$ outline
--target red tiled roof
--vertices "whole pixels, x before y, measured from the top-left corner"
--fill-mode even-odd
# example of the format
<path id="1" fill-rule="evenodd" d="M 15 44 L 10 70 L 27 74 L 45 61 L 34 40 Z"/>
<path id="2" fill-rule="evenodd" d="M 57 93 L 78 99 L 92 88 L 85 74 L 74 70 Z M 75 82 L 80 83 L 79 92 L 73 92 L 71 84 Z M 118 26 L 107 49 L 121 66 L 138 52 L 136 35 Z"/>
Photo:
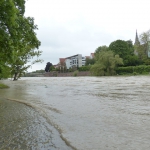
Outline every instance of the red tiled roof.
<path id="1" fill-rule="evenodd" d="M 59 58 L 59 62 L 60 64 L 65 63 L 65 58 Z"/>

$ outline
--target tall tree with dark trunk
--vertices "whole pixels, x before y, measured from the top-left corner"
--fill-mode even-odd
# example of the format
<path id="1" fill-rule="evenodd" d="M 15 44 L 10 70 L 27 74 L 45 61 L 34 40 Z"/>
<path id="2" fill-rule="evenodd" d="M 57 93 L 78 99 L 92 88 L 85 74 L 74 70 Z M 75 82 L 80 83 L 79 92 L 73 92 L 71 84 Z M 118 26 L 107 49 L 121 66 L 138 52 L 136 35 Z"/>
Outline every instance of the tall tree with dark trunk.
<path id="1" fill-rule="evenodd" d="M 34 23 L 34 19 L 30 17 L 26 17 L 24 16 L 25 8 L 25 0 L 1 0 L 0 3 L 0 69 L 3 70 L 5 66 L 9 66 L 11 68 L 10 70 L 12 75 L 14 75 L 14 80 L 17 80 L 20 75 L 24 71 L 36 62 L 40 62 L 42 60 L 36 60 L 31 63 L 31 65 L 26 65 L 34 56 L 38 56 L 37 57 L 41 55 L 41 51 L 38 50 L 38 49 L 40 45 L 40 41 L 37 39 L 35 31 L 37 27 Z M 0 72 L 0 75 L 3 75 L 3 72 Z"/>

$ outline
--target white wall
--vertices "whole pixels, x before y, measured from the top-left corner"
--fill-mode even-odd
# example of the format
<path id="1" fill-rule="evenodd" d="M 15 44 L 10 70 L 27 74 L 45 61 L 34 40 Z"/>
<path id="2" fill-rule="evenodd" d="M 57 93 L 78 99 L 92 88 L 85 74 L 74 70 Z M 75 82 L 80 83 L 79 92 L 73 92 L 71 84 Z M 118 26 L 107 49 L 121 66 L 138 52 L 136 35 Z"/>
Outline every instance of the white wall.
<path id="1" fill-rule="evenodd" d="M 71 57 L 67 58 L 66 59 L 65 61 L 67 69 L 72 68 L 72 66 L 80 67 L 84 65 L 85 65 L 85 59 L 87 58 L 83 57 L 83 59 L 81 54 L 77 54 L 79 55 L 75 55 Z"/>
<path id="2" fill-rule="evenodd" d="M 66 65 L 67 70 L 68 69 L 72 67 L 71 61 L 72 62 L 70 59 L 66 59 L 65 61 Z"/>

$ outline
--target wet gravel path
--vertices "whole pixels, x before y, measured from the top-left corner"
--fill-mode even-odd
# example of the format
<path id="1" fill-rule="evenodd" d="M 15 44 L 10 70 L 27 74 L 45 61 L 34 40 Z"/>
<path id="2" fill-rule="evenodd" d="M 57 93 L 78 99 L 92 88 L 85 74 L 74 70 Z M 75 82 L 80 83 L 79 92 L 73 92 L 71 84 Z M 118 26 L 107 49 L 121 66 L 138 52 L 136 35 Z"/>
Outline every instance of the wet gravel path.
<path id="1" fill-rule="evenodd" d="M 59 134 L 55 129 L 53 126 L 49 125 L 46 121 L 46 119 L 39 115 L 39 113 L 32 108 L 20 103 L 15 102 L 7 100 L 3 98 L 0 98 L 0 150 L 10 149 L 13 150 L 19 149 L 20 150 L 67 150 L 72 149 L 66 145 L 64 141 L 60 138 Z"/>

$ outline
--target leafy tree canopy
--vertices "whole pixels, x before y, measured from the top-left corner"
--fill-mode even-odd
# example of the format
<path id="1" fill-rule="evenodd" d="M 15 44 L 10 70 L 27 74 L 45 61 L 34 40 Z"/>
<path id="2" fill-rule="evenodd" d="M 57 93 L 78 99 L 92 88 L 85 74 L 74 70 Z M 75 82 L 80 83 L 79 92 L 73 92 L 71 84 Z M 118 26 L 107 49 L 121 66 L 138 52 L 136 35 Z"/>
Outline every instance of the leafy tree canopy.
<path id="1" fill-rule="evenodd" d="M 91 65 L 93 65 L 95 62 L 95 58 L 86 58 L 86 63 L 85 64 L 86 66 Z"/>
<path id="2" fill-rule="evenodd" d="M 150 42 L 150 30 L 149 30 L 145 32 L 144 31 L 141 35 L 140 33 L 139 40 L 140 38 L 140 42 L 143 46 L 143 44 L 147 44 L 148 42 L 149 40 Z"/>
<path id="3" fill-rule="evenodd" d="M 109 49 L 115 53 L 113 54 L 118 54 L 120 57 L 124 59 L 129 53 L 129 47 L 126 41 L 121 40 L 117 40 L 113 42 L 109 45 Z"/>
<path id="4" fill-rule="evenodd" d="M 139 37 L 141 45 L 136 46 L 136 51 L 137 49 L 139 59 L 141 63 L 141 64 L 150 65 L 150 58 L 148 58 L 148 41 L 150 41 L 150 30 L 147 31 L 142 33 Z"/>
<path id="5" fill-rule="evenodd" d="M 97 58 L 98 57 L 100 52 L 104 51 L 108 51 L 110 49 L 105 45 L 101 46 L 99 46 L 95 51 L 95 58 Z"/>
<path id="6" fill-rule="evenodd" d="M 113 51 L 115 53 L 113 54 L 118 54 L 122 59 L 123 57 L 124 65 L 127 66 L 132 64 L 131 60 L 132 62 L 132 59 L 129 60 L 129 57 L 134 55 L 134 47 L 131 40 L 125 41 L 121 40 L 117 40 L 113 42 L 109 45 L 109 49 Z"/>
<path id="7" fill-rule="evenodd" d="M 41 55 L 41 51 L 38 50 L 38 49 L 40 45 L 40 41 L 37 39 L 36 34 L 34 30 L 38 30 L 36 25 L 34 25 L 34 19 L 30 17 L 26 17 L 24 16 L 25 8 L 25 0 L 1 0 L 0 3 L 0 68 L 2 68 L 2 66 L 7 66 L 11 67 L 11 74 L 15 74 L 14 79 L 14 80 L 18 79 L 15 77 L 17 76 L 27 69 L 30 65 L 25 66 L 34 56 L 38 56 L 37 57 Z M 42 61 L 37 59 L 37 60 L 33 61 L 32 64 Z"/>
<path id="8" fill-rule="evenodd" d="M 95 75 L 98 76 L 113 75 L 115 74 L 115 70 L 118 64 L 119 65 L 123 64 L 123 62 L 122 58 L 119 57 L 119 55 L 113 55 L 115 54 L 111 51 L 102 51 L 102 53 L 101 51 L 97 57 L 96 62 L 93 66 L 92 66 L 90 70 L 94 76 Z"/>
<path id="9" fill-rule="evenodd" d="M 108 51 L 110 49 L 105 45 L 101 46 L 99 46 L 95 51 L 96 54 L 102 51 Z"/>

